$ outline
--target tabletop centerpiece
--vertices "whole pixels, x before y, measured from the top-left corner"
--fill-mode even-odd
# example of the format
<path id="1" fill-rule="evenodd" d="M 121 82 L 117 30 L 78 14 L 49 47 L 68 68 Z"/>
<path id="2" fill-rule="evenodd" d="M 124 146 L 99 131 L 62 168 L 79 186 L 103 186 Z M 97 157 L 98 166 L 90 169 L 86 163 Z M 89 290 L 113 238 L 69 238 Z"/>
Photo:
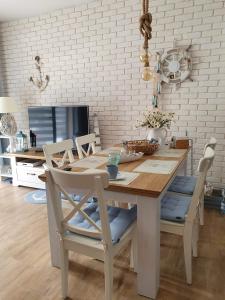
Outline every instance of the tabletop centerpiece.
<path id="1" fill-rule="evenodd" d="M 151 109 L 144 112 L 142 120 L 138 122 L 137 127 L 144 127 L 148 129 L 147 140 L 151 141 L 155 141 L 157 140 L 160 145 L 164 145 L 167 135 L 167 129 L 170 129 L 171 124 L 174 120 L 175 113 L 169 112 L 165 112 L 161 111 L 158 109 Z"/>

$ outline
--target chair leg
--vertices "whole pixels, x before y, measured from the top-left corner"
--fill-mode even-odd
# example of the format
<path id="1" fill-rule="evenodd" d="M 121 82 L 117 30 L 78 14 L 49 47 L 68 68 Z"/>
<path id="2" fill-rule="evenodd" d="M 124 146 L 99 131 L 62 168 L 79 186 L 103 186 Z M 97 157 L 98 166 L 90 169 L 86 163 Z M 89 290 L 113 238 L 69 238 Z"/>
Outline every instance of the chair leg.
<path id="1" fill-rule="evenodd" d="M 66 299 L 68 295 L 68 250 L 64 249 L 63 242 L 61 239 L 60 244 L 60 248 L 61 270 L 61 277 L 62 291 L 62 295 L 63 299 Z"/>
<path id="2" fill-rule="evenodd" d="M 188 284 L 192 284 L 192 225 L 187 223 L 184 229 L 183 241 L 184 253 L 185 266 L 186 276 L 186 280 Z"/>
<path id="3" fill-rule="evenodd" d="M 200 201 L 199 210 L 200 224 L 200 225 L 204 225 L 204 193 L 201 197 Z"/>
<path id="4" fill-rule="evenodd" d="M 113 259 L 111 255 L 107 254 L 106 253 L 104 263 L 105 281 L 105 300 L 112 300 L 113 288 Z"/>
<path id="5" fill-rule="evenodd" d="M 193 230 L 192 246 L 193 253 L 193 257 L 198 257 L 198 248 L 199 232 L 199 223 L 197 219 L 196 219 L 194 223 Z"/>
<path id="6" fill-rule="evenodd" d="M 135 230 L 133 240 L 132 238 L 131 245 L 131 249 L 130 264 L 130 268 L 135 270 L 133 271 L 136 272 L 137 272 L 137 230 Z"/>

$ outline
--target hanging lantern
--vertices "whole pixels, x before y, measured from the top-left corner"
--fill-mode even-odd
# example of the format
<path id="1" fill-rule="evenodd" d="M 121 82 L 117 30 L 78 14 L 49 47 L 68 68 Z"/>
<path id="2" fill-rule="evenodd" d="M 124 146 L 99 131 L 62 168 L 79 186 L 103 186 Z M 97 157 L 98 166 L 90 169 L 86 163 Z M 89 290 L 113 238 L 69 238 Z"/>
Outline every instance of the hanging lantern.
<path id="1" fill-rule="evenodd" d="M 21 130 L 20 132 L 16 134 L 16 151 L 19 152 L 24 152 L 28 151 L 28 141 L 26 133 L 25 135 Z"/>

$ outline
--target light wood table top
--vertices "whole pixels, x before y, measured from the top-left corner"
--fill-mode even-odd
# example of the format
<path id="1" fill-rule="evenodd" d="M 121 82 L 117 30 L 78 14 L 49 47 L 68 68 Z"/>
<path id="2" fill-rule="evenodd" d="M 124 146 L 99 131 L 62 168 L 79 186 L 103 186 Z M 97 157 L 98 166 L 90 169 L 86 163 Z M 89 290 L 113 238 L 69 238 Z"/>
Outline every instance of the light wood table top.
<path id="1" fill-rule="evenodd" d="M 174 175 L 181 164 L 183 163 L 187 156 L 188 150 L 181 156 L 176 158 L 155 156 L 149 155 L 145 155 L 140 159 L 136 161 L 127 163 L 119 164 L 119 171 L 131 172 L 146 160 L 160 160 L 164 161 L 173 160 L 177 161 L 177 164 L 173 171 L 169 174 L 142 173 L 138 173 L 141 174 L 127 186 L 116 184 L 110 182 L 108 189 L 112 191 L 123 192 L 140 195 L 153 197 L 157 198 L 165 188 L 171 179 Z M 102 169 L 106 167 L 105 166 L 100 168 Z"/>
<path id="2" fill-rule="evenodd" d="M 120 164 L 119 165 L 119 171 L 131 172 L 142 163 L 147 160 L 163 160 L 161 161 L 170 160 L 177 161 L 177 164 L 173 171 L 169 174 L 144 173 L 139 173 L 140 175 L 129 184 L 125 186 L 126 185 L 119 185 L 119 181 L 115 184 L 114 182 L 109 182 L 109 186 L 108 186 L 107 190 L 112 191 L 118 192 L 127 193 L 151 197 L 156 198 L 161 194 L 166 187 L 169 182 L 177 171 L 181 164 L 186 160 L 189 149 L 185 150 L 183 155 L 179 157 L 164 157 L 148 155 L 145 155 L 140 159 L 136 161 Z M 72 172 L 82 172 L 86 170 L 85 168 L 72 168 Z M 40 179 L 45 182 L 47 181 L 45 174 L 39 176 Z M 104 164 L 96 169 L 106 169 L 106 164 Z"/>
<path id="3" fill-rule="evenodd" d="M 32 159 L 45 160 L 45 156 L 43 151 L 39 151 L 31 150 L 31 149 L 25 152 L 19 152 L 7 153 L 7 155 L 12 157 L 28 159 Z M 58 154 L 56 155 L 52 155 L 57 159 L 61 159 L 62 157 L 62 155 Z M 78 156 L 73 156 L 76 158 L 78 158 Z"/>
<path id="4" fill-rule="evenodd" d="M 24 159 L 28 158 L 29 159 L 36 159 L 45 160 L 45 157 L 43 151 L 39 152 L 37 152 L 34 150 L 29 150 L 25 152 L 17 152 L 9 153 L 8 155 L 12 157 L 24 158 Z"/>

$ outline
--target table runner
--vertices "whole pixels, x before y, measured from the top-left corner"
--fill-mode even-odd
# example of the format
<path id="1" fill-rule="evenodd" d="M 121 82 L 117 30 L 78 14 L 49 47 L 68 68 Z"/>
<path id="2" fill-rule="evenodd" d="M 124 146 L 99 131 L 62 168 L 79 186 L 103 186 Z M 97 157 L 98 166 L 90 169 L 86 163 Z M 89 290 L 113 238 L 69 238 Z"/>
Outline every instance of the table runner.
<path id="1" fill-rule="evenodd" d="M 159 150 L 153 154 L 153 156 L 168 157 L 181 157 L 186 151 L 186 149 L 161 149 Z"/>
<path id="2" fill-rule="evenodd" d="M 129 172 L 125 172 L 121 171 L 119 172 L 121 176 L 125 176 L 123 177 L 125 178 L 117 181 L 115 180 L 111 181 L 109 180 L 111 184 L 122 185 L 126 186 L 127 185 L 128 185 L 136 179 L 140 174 L 139 173 Z"/>
<path id="3" fill-rule="evenodd" d="M 128 185 L 133 181 L 140 175 L 139 173 L 119 171 L 120 175 L 124 176 L 124 179 L 118 180 L 110 180 L 108 181 L 112 184 L 123 185 L 125 186 Z M 93 169 L 88 169 L 83 172 L 84 173 L 100 173 L 105 170 Z"/>
<path id="4" fill-rule="evenodd" d="M 90 169 L 93 168 L 97 168 L 102 165 L 106 163 L 108 160 L 108 158 L 107 157 L 95 156 L 90 156 L 85 158 L 70 164 L 71 167 L 84 168 Z"/>
<path id="5" fill-rule="evenodd" d="M 122 148 L 123 147 L 111 147 L 100 151 L 95 154 L 98 155 L 109 155 L 110 152 L 119 151 L 120 152 Z"/>
<path id="6" fill-rule="evenodd" d="M 170 174 L 178 164 L 178 161 L 170 160 L 172 161 L 160 160 L 146 160 L 136 168 L 132 171 L 137 172 L 149 173 L 162 174 Z"/>

